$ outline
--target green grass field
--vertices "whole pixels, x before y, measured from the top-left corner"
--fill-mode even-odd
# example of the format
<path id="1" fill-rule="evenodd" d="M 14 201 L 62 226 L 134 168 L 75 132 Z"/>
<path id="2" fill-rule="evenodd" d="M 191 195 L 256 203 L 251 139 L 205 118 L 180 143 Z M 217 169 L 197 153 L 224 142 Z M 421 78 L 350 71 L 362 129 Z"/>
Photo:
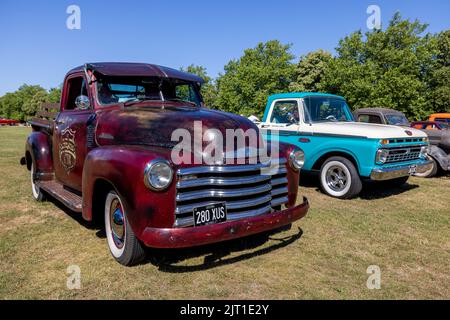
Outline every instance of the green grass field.
<path id="1" fill-rule="evenodd" d="M 110 256 L 103 233 L 83 222 L 78 215 L 67 212 L 55 202 L 38 203 L 32 199 L 28 171 L 19 165 L 29 128 L 0 127 L 0 299 L 211 299 L 356 299 L 450 299 L 450 175 L 429 180 L 413 178 L 403 188 L 390 188 L 380 185 L 369 185 L 358 199 L 347 201 L 333 199 L 320 193 L 315 185 L 301 186 L 300 194 L 309 197 L 311 208 L 307 217 L 293 224 L 292 228 L 270 235 L 259 235 L 244 239 L 199 248 L 172 251 L 151 249 L 148 261 L 144 264 L 129 268 L 120 265 Z M 369 290 L 365 284 L 369 275 L 365 272 L 370 265 L 378 265 L 381 270 L 381 290 Z M 81 289 L 67 290 L 67 267 L 77 264 L 81 270 Z"/>

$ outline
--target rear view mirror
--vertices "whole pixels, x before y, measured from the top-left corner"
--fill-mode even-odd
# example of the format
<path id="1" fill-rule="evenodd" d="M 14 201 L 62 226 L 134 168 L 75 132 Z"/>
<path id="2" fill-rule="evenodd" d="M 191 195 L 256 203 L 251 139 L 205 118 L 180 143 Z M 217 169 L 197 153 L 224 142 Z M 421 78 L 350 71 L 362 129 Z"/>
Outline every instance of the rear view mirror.
<path id="1" fill-rule="evenodd" d="M 84 110 L 86 110 L 90 108 L 90 102 L 88 97 L 84 95 L 81 95 L 77 97 L 75 101 L 75 106 L 76 104 L 77 109 Z"/>

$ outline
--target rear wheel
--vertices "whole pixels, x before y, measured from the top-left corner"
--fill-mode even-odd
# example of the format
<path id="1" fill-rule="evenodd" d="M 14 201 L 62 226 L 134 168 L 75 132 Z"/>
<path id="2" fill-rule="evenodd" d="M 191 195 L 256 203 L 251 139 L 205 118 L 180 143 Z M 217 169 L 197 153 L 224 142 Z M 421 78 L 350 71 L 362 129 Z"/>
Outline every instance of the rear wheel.
<path id="1" fill-rule="evenodd" d="M 432 161 L 432 168 L 422 173 L 416 173 L 415 176 L 425 178 L 429 178 L 433 177 L 437 174 L 438 170 L 438 165 L 436 161 L 436 160 L 429 156 L 426 158 L 431 161 Z"/>
<path id="2" fill-rule="evenodd" d="M 44 195 L 40 187 L 36 184 L 35 175 L 35 171 L 36 171 L 34 163 L 31 164 L 30 176 L 32 191 L 33 198 L 37 201 L 43 201 L 44 199 Z"/>
<path id="3" fill-rule="evenodd" d="M 359 194 L 362 189 L 362 183 L 358 173 L 355 167 L 351 161 L 343 157 L 340 157 L 332 157 L 325 161 L 320 170 L 320 181 L 322 190 L 327 194 L 333 197 L 344 199 L 352 198 Z"/>
<path id="4" fill-rule="evenodd" d="M 114 191 L 110 191 L 106 197 L 105 206 L 105 230 L 110 251 L 113 257 L 121 264 L 127 266 L 134 265 L 142 261 L 145 257 L 145 252 L 143 247 L 133 232 L 127 218 L 126 212 L 119 195 Z"/>

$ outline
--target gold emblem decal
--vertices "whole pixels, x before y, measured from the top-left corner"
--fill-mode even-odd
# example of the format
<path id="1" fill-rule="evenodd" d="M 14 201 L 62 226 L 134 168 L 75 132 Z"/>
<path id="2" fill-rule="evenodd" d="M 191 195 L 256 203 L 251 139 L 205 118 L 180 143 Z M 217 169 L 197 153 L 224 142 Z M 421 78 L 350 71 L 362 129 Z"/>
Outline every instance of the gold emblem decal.
<path id="1" fill-rule="evenodd" d="M 75 135 L 75 131 L 69 128 L 65 128 L 61 133 L 61 137 L 62 137 L 60 146 L 59 151 L 59 155 L 60 161 L 62 165 L 66 172 L 70 172 L 74 168 L 76 161 L 76 154 Z"/>

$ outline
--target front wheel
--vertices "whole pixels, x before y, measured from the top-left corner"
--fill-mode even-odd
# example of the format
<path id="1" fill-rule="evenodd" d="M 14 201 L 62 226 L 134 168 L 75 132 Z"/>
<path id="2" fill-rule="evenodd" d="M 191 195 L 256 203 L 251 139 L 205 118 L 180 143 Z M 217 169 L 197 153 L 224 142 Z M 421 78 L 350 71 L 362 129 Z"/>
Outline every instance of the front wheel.
<path id="1" fill-rule="evenodd" d="M 343 157 L 332 157 L 325 161 L 320 170 L 320 181 L 322 190 L 330 196 L 342 199 L 349 199 L 354 197 L 359 194 L 362 189 L 362 183 L 358 173 L 353 163 L 349 160 Z"/>
<path id="2" fill-rule="evenodd" d="M 426 158 L 431 161 L 432 161 L 432 168 L 422 173 L 418 173 L 414 174 L 415 176 L 425 178 L 429 178 L 433 177 L 437 174 L 438 170 L 438 165 L 436 161 L 436 160 L 429 156 Z"/>
<path id="3" fill-rule="evenodd" d="M 105 230 L 110 251 L 113 257 L 121 264 L 127 266 L 134 265 L 142 261 L 145 257 L 145 252 L 143 247 L 133 232 L 127 218 L 125 210 L 119 195 L 114 191 L 110 191 L 106 197 L 105 206 Z"/>

